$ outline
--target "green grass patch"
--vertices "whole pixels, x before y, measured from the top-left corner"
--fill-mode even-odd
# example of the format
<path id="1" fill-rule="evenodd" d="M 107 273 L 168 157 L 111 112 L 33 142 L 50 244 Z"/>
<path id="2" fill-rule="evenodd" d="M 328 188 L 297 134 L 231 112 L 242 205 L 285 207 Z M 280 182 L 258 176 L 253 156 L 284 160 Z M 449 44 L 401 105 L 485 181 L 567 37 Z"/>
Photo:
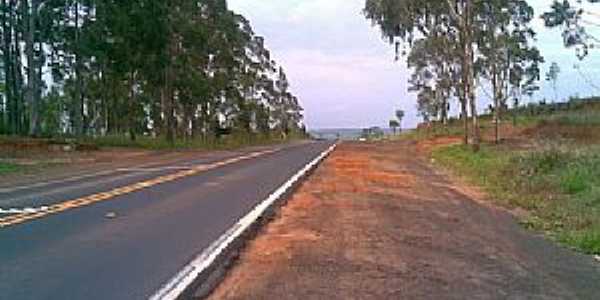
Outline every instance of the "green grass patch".
<path id="1" fill-rule="evenodd" d="M 559 235 L 559 240 L 564 243 L 572 246 L 577 249 L 585 249 L 589 253 L 596 254 L 600 253 L 600 227 L 595 230 L 590 230 L 579 232 L 566 232 Z"/>
<path id="2" fill-rule="evenodd" d="M 510 198 L 506 198 L 506 191 L 511 183 L 501 179 L 508 176 L 507 172 L 510 168 L 506 167 L 510 164 L 511 157 L 505 153 L 497 151 L 486 145 L 482 145 L 481 152 L 473 153 L 471 146 L 459 145 L 451 145 L 453 146 L 442 147 L 434 150 L 432 156 L 436 162 L 448 168 L 465 177 L 471 183 L 483 187 L 489 193 L 498 199 L 502 199 L 507 200 L 502 204 L 506 205 L 510 204 Z"/>
<path id="3" fill-rule="evenodd" d="M 0 175 L 11 173 L 18 171 L 20 169 L 18 165 L 8 163 L 0 162 Z"/>
<path id="4" fill-rule="evenodd" d="M 588 126 L 600 126 L 600 111 L 594 110 L 589 110 L 587 111 L 578 111 L 559 113 L 549 118 L 551 120 L 553 120 L 562 125 Z"/>
<path id="5" fill-rule="evenodd" d="M 600 254 L 600 152 L 597 147 L 561 148 L 548 146 L 541 149 L 524 152 L 509 151 L 505 148 L 501 149 L 491 145 L 484 145 L 479 153 L 473 153 L 468 146 L 457 145 L 435 149 L 432 157 L 443 166 L 466 178 L 469 182 L 483 187 L 486 192 L 501 205 L 523 208 L 531 212 L 530 218 L 522 222 L 532 229 L 546 232 L 557 240 L 587 253 Z"/>

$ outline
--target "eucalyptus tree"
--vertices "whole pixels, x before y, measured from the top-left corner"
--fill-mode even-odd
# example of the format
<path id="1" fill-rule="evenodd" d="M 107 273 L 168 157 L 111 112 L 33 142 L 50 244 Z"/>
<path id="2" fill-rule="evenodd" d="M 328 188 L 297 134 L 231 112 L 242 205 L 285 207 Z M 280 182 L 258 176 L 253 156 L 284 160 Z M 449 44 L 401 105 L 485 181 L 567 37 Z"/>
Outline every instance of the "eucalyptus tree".
<path id="1" fill-rule="evenodd" d="M 4 93 L 3 93 L 5 121 L 4 127 L 9 134 L 18 134 L 22 133 L 23 124 L 22 119 L 23 82 L 21 64 L 21 54 L 20 46 L 22 41 L 21 37 L 22 27 L 22 3 L 15 1 L 3 0 L 1 4 L 2 20 L 2 76 L 4 80 Z"/>
<path id="2" fill-rule="evenodd" d="M 539 79 L 539 65 L 543 60 L 538 49 L 530 45 L 535 38 L 535 34 L 530 25 L 534 17 L 534 9 L 525 1 L 490 0 L 483 3 L 481 9 L 477 36 L 478 40 L 478 51 L 476 66 L 480 75 L 489 81 L 492 88 L 493 107 L 495 126 L 495 142 L 499 143 L 499 124 L 502 117 L 502 111 L 511 95 L 523 85 L 523 80 L 529 86 Z"/>
<path id="3" fill-rule="evenodd" d="M 417 108 L 419 115 L 422 119 L 425 124 L 430 122 L 439 115 L 439 108 L 435 102 L 436 98 L 435 91 L 429 86 L 425 86 L 417 92 Z"/>
<path id="4" fill-rule="evenodd" d="M 533 73 L 541 59 L 538 50 L 530 47 L 529 42 L 533 36 L 533 32 L 528 25 L 532 18 L 533 12 L 525 0 L 494 0 L 486 1 L 464 0 L 429 1 L 407 0 L 366 0 L 365 11 L 367 17 L 380 28 L 384 36 L 394 43 L 406 42 L 409 47 L 427 49 L 428 54 L 414 53 L 413 60 L 421 60 L 421 64 L 437 65 L 435 53 L 446 53 L 450 58 L 440 58 L 453 68 L 446 75 L 442 76 L 444 72 L 432 71 L 433 66 L 416 68 L 416 72 L 422 71 L 432 75 L 425 80 L 417 73 L 417 82 L 431 81 L 432 78 L 454 78 L 452 87 L 463 104 L 463 116 L 466 116 L 467 103 L 471 114 L 472 145 L 474 150 L 478 152 L 480 145 L 480 131 L 477 108 L 477 90 L 478 78 L 484 72 L 495 84 L 495 102 L 508 95 L 506 91 L 509 81 L 516 85 L 527 77 L 517 74 L 527 68 Z M 426 101 L 436 101 L 436 84 L 424 84 L 418 96 L 419 105 L 429 118 L 431 109 L 435 110 L 435 105 L 427 104 Z M 446 47 L 436 50 L 440 38 L 449 43 Z M 465 142 L 468 142 L 468 129 L 465 125 Z M 481 65 L 490 66 L 492 70 L 480 67 Z M 498 79 L 499 74 L 503 78 L 501 85 Z M 460 80 L 456 80 L 456 75 L 460 75 Z M 511 72 L 512 67 L 517 71 Z M 458 63 L 454 62 L 458 57 Z"/>
<path id="5" fill-rule="evenodd" d="M 439 35 L 416 41 L 413 46 L 407 59 L 408 67 L 413 68 L 413 73 L 409 81 L 410 85 L 409 90 L 419 93 L 433 93 L 432 97 L 421 97 L 421 100 L 430 99 L 432 103 L 425 105 L 419 105 L 420 108 L 428 110 L 427 116 L 436 118 L 441 121 L 444 125 L 447 124 L 450 101 L 454 93 L 460 90 L 461 83 L 459 74 L 457 74 L 460 70 L 460 62 L 456 57 L 455 52 L 452 48 L 454 44 L 447 36 Z M 462 112 L 465 128 L 465 133 L 468 133 L 468 121 L 466 117 L 467 104 L 464 97 L 459 97 L 461 104 Z M 467 141 L 467 135 L 465 135 L 465 144 Z"/>
<path id="6" fill-rule="evenodd" d="M 480 145 L 480 132 L 477 114 L 477 110 L 474 61 L 475 57 L 476 38 L 474 34 L 476 30 L 476 20 L 481 3 L 473 0 L 420 1 L 416 0 L 366 0 L 365 11 L 366 17 L 372 20 L 381 30 L 383 35 L 391 42 L 399 43 L 401 41 L 407 42 L 410 47 L 415 40 L 443 35 L 452 36 L 459 50 L 461 65 L 462 83 L 460 87 L 462 91 L 460 94 L 470 106 L 473 131 L 473 149 L 478 152 Z"/>
<path id="7" fill-rule="evenodd" d="M 113 135 L 128 136 L 133 139 L 140 135 L 161 136 L 172 142 L 179 138 L 193 138 L 200 133 L 207 138 L 238 130 L 250 135 L 257 131 L 267 134 L 275 130 L 289 131 L 292 126 L 298 127 L 302 116 L 298 100 L 291 92 L 283 69 L 277 68 L 264 44 L 264 39 L 255 35 L 248 20 L 228 9 L 226 0 L 147 0 L 143 1 L 91 0 L 2 0 L 0 8 L 1 51 L 2 57 L 0 72 L 2 100 L 0 134 L 32 134 L 90 136 Z"/>
<path id="8" fill-rule="evenodd" d="M 37 30 L 38 26 L 38 13 L 40 5 L 41 5 L 40 0 L 32 0 L 30 1 L 24 1 L 23 5 L 27 20 L 25 34 L 25 52 L 27 61 L 26 66 L 27 81 L 26 98 L 25 100 L 28 105 L 29 131 L 30 135 L 35 136 L 38 134 L 39 120 L 39 102 L 41 97 L 40 78 L 38 74 L 41 70 L 38 66 L 40 63 L 39 55 L 43 52 L 42 49 L 35 49 L 36 45 L 40 45 L 36 41 Z"/>
<path id="9" fill-rule="evenodd" d="M 550 82 L 554 92 L 554 101 L 558 101 L 558 93 L 557 91 L 558 87 L 557 85 L 558 81 L 558 77 L 561 71 L 559 65 L 555 62 L 553 62 L 550 67 L 547 73 L 546 74 L 546 81 Z"/>
<path id="10" fill-rule="evenodd" d="M 2 0 L 0 14 L 1 12 L 2 29 L 2 71 L 1 78 L 3 82 L 2 85 L 2 105 L 0 106 L 2 109 L 2 123 L 1 128 L 8 133 L 12 133 L 14 129 L 13 116 L 13 106 L 14 96 L 12 74 L 13 55 L 12 50 L 12 25 L 11 21 L 12 11 L 12 3 L 6 0 Z"/>

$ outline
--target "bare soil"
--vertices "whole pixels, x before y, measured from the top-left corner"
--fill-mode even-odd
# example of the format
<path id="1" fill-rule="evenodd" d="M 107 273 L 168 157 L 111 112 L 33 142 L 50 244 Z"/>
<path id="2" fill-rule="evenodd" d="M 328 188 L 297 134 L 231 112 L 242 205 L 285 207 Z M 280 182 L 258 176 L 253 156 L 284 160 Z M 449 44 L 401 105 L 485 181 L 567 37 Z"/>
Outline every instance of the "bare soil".
<path id="1" fill-rule="evenodd" d="M 600 299 L 600 264 L 592 258 L 574 253 L 521 228 L 511 213 L 483 204 L 484 196 L 430 168 L 422 155 L 431 145 L 406 142 L 372 144 L 344 143 L 326 160 L 280 211 L 278 218 L 264 228 L 263 232 L 248 246 L 226 278 L 209 299 Z"/>

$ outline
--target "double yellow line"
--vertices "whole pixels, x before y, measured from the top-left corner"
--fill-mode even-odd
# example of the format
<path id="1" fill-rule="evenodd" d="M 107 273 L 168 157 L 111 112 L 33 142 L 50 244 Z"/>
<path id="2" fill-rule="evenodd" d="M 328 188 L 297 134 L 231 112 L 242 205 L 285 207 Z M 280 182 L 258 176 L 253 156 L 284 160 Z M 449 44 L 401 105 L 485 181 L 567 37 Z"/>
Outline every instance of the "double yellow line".
<path id="1" fill-rule="evenodd" d="M 49 206 L 42 211 L 34 213 L 21 213 L 2 218 L 0 218 L 0 228 L 5 228 L 60 213 L 70 210 L 87 206 L 123 195 L 135 192 L 161 184 L 174 181 L 186 177 L 195 175 L 199 173 L 214 169 L 231 164 L 269 154 L 279 151 L 279 149 L 271 150 L 256 152 L 246 155 L 225 160 L 207 165 L 199 165 L 186 170 L 129 185 L 113 189 L 109 191 L 91 195 L 76 199 L 63 202 Z"/>

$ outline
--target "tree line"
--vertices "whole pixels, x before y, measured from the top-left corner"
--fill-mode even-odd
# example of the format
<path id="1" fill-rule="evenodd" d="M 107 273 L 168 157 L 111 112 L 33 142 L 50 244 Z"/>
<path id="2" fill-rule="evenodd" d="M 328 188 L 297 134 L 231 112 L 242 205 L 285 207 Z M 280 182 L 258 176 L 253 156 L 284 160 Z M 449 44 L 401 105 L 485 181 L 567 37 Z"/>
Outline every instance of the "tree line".
<path id="1" fill-rule="evenodd" d="M 402 56 L 406 57 L 408 66 L 413 72 L 409 80 L 409 90 L 416 93 L 418 110 L 425 121 L 436 120 L 444 124 L 448 121 L 451 101 L 455 100 L 459 104 L 464 128 L 464 143 L 473 145 L 474 150 L 479 150 L 481 138 L 478 116 L 478 92 L 490 90 L 489 95 L 493 103 L 492 108 L 496 125 L 496 143 L 499 139 L 498 122 L 510 104 L 517 108 L 523 95 L 531 95 L 539 89 L 540 69 L 544 59 L 539 49 L 534 46 L 536 34 L 532 27 L 532 20 L 539 17 L 526 0 L 366 0 L 364 14 L 381 30 L 383 37 L 396 46 L 397 60 Z M 568 0 L 554 2 L 542 16 L 547 27 L 563 27 L 564 46 L 576 48 L 578 57 L 585 58 L 597 39 L 585 31 L 583 16 L 584 11 Z M 599 0 L 588 0 L 588 2 L 599 2 Z"/>
<path id="2" fill-rule="evenodd" d="M 165 137 L 168 141 L 197 138 L 212 139 L 234 132 L 246 134 L 285 135 L 302 129 L 302 109 L 296 96 L 292 95 L 285 70 L 274 61 L 262 38 L 254 33 L 250 23 L 245 17 L 229 10 L 225 0 L 2 0 L 0 7 L 1 46 L 0 79 L 0 134 L 38 136 L 93 136 L 120 135 L 135 139 L 139 136 Z"/>

